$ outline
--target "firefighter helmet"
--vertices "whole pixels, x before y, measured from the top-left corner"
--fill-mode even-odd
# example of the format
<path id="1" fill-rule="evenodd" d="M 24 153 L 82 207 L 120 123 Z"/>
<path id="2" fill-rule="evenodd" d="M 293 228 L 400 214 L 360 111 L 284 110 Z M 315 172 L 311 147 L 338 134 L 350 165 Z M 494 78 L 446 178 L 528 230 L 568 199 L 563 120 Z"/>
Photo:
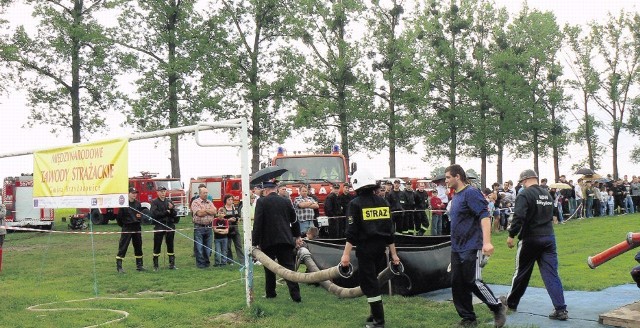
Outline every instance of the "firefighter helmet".
<path id="1" fill-rule="evenodd" d="M 538 178 L 538 177 L 537 173 L 533 170 L 529 169 L 526 169 L 520 173 L 519 180 L 517 181 L 521 182 L 527 179 L 532 178 Z"/>
<path id="2" fill-rule="evenodd" d="M 361 189 L 365 187 L 373 187 L 377 185 L 376 178 L 367 170 L 361 168 L 352 175 L 351 180 L 354 189 L 357 190 Z"/>

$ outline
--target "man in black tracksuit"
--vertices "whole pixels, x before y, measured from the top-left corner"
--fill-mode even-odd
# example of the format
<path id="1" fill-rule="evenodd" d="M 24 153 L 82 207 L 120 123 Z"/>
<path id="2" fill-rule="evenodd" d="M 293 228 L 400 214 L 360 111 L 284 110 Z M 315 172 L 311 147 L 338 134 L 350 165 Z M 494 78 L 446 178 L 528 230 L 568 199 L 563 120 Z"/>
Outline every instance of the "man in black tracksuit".
<path id="1" fill-rule="evenodd" d="M 395 230 L 402 233 L 409 228 L 405 226 L 404 215 L 404 207 L 406 203 L 406 194 L 399 189 L 401 184 L 400 179 L 395 179 L 393 185 L 393 189 L 386 195 L 386 199 L 390 206 L 392 213 L 392 220 L 395 225 Z"/>
<path id="2" fill-rule="evenodd" d="M 424 188 L 425 186 L 423 182 L 418 182 L 418 187 L 414 195 L 415 208 L 416 212 L 414 214 L 414 226 L 418 236 L 422 236 L 426 231 L 425 229 L 429 227 L 429 222 L 426 214 L 426 210 L 429 205 L 428 194 Z"/>
<path id="3" fill-rule="evenodd" d="M 394 231 L 389 204 L 384 198 L 375 195 L 374 189 L 379 188 L 373 175 L 361 169 L 353 174 L 352 182 L 358 194 L 356 198 L 352 200 L 347 211 L 348 224 L 346 234 L 347 241 L 341 260 L 341 265 L 348 266 L 350 262 L 350 254 L 353 246 L 356 245 L 356 255 L 358 259 L 360 285 L 362 292 L 366 295 L 370 308 L 371 314 L 368 318 L 365 327 L 370 328 L 384 327 L 385 320 L 380 287 L 378 283 L 377 276 L 386 266 L 385 250 L 388 245 L 393 263 L 397 266 L 400 262 L 394 244 Z"/>
<path id="4" fill-rule="evenodd" d="M 141 221 L 142 217 L 141 213 L 142 209 L 141 203 L 136 199 L 138 192 L 134 187 L 129 188 L 129 208 L 120 208 L 116 219 L 118 224 L 122 227 L 122 233 L 120 237 L 118 253 L 116 257 L 117 271 L 120 273 L 124 273 L 122 266 L 122 261 L 126 254 L 130 242 L 133 242 L 134 251 L 136 262 L 136 271 L 144 271 L 143 262 L 142 242 L 141 233 Z"/>
<path id="5" fill-rule="evenodd" d="M 154 220 L 154 236 L 153 259 L 153 267 L 156 272 L 159 268 L 159 257 L 161 253 L 161 247 L 163 239 L 165 237 L 167 248 L 167 254 L 169 258 L 169 269 L 176 269 L 175 264 L 174 241 L 175 231 L 175 225 L 174 221 L 177 216 L 177 212 L 173 203 L 165 197 L 167 189 L 164 187 L 160 187 L 157 191 L 158 197 L 152 201 L 151 208 L 151 214 Z"/>
<path id="6" fill-rule="evenodd" d="M 560 320 L 568 320 L 568 314 L 564 298 L 562 283 L 558 274 L 558 261 L 555 238 L 553 228 L 553 207 L 554 199 L 549 192 L 538 185 L 538 176 L 534 170 L 525 170 L 520 175 L 520 181 L 526 188 L 517 196 L 514 210 L 514 214 L 507 241 L 508 248 L 514 247 L 514 238 L 517 234 L 519 239 L 516 257 L 517 266 L 511 289 L 507 297 L 501 297 L 502 301 L 507 304 L 510 309 L 515 310 L 526 290 L 533 270 L 533 266 L 537 261 L 542 279 L 554 306 L 554 311 L 549 315 L 549 319 Z"/>
<path id="7" fill-rule="evenodd" d="M 336 184 L 332 186 L 332 191 L 326 198 L 324 204 L 324 210 L 325 214 L 328 218 L 329 226 L 329 238 L 344 238 L 344 229 L 346 221 L 344 217 L 344 212 L 341 204 L 339 198 L 340 184 Z"/>

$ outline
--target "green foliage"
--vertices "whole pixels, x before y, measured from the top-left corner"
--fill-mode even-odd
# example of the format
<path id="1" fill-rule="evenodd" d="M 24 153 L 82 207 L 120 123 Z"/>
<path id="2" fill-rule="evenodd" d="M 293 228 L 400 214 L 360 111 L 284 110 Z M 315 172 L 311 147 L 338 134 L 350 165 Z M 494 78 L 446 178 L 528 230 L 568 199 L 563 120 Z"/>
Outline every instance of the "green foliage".
<path id="1" fill-rule="evenodd" d="M 67 7 L 64 3 L 57 2 L 27 1 L 34 9 L 33 15 L 37 18 L 38 24 L 33 35 L 28 33 L 23 26 L 18 27 L 13 34 L 0 35 L 0 59 L 6 63 L 10 70 L 9 76 L 17 86 L 26 90 L 30 112 L 27 126 L 38 126 L 43 124 L 51 127 L 51 131 L 57 135 L 71 127 L 74 142 L 88 140 L 91 134 L 105 128 L 105 116 L 108 110 L 120 111 L 123 107 L 122 99 L 123 95 L 118 92 L 116 77 L 119 71 L 116 63 L 110 60 L 112 45 L 104 36 L 103 29 L 94 18 L 103 11 L 102 0 L 94 1 L 75 1 L 75 5 Z"/>

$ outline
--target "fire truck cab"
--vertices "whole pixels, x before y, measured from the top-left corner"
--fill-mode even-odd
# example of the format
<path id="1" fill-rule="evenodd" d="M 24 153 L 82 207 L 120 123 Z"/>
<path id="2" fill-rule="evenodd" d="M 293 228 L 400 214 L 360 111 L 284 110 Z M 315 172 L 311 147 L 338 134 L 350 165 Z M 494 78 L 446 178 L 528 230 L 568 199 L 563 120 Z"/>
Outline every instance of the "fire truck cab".
<path id="1" fill-rule="evenodd" d="M 191 179 L 190 182 L 189 195 L 191 200 L 198 196 L 198 190 L 199 186 L 204 184 L 209 192 L 209 196 L 211 197 L 215 207 L 219 208 L 224 205 L 222 199 L 225 195 L 229 194 L 233 195 L 234 204 L 238 205 L 241 200 L 242 195 L 241 184 L 241 175 L 222 175 L 218 176 L 205 176 Z"/>
<path id="2" fill-rule="evenodd" d="M 345 183 L 349 182 L 349 169 L 345 158 L 341 153 L 338 145 L 334 145 L 330 154 L 301 154 L 287 155 L 283 147 L 278 147 L 277 154 L 273 159 L 271 164 L 289 170 L 278 178 L 279 182 L 285 184 L 293 201 L 299 194 L 299 188 L 304 185 L 310 186 L 310 194 L 315 196 L 318 199 L 320 216 L 318 218 L 318 222 L 321 227 L 329 226 L 329 221 L 324 212 L 324 204 L 325 200 L 331 191 L 333 184 L 339 184 L 341 192 L 345 187 Z M 355 169 L 355 162 L 351 165 Z"/>
<path id="3" fill-rule="evenodd" d="M 144 211 L 146 215 L 150 215 L 151 202 L 157 197 L 157 189 L 164 186 L 167 190 L 166 196 L 176 207 L 178 219 L 187 215 L 189 210 L 185 192 L 182 184 L 180 180 L 176 178 L 156 178 L 157 173 L 143 171 L 140 176 L 129 177 L 129 187 L 135 187 L 138 191 L 138 199 L 146 210 Z M 78 212 L 86 214 L 91 212 L 91 219 L 94 224 L 106 224 L 111 220 L 115 220 L 118 212 L 118 208 L 96 208 L 92 209 L 79 209 Z M 149 219 L 145 217 L 145 223 L 151 223 Z"/>
<path id="4" fill-rule="evenodd" d="M 21 176 L 15 177 L 8 177 L 4 179 L 2 191 L 2 201 L 7 210 L 6 219 L 7 226 L 12 227 L 31 227 L 51 230 L 54 223 L 54 209 L 43 209 L 34 207 L 33 192 L 33 174 L 22 174 Z"/>

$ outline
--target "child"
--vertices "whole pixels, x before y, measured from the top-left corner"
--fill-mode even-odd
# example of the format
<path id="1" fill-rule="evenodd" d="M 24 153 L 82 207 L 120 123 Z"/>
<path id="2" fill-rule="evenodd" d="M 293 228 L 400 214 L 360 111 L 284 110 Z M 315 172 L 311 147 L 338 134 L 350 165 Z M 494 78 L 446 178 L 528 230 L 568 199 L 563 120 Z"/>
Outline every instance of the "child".
<path id="1" fill-rule="evenodd" d="M 228 239 L 229 225 L 228 220 L 224 218 L 226 213 L 223 206 L 218 210 L 218 216 L 214 219 L 212 224 L 214 233 L 215 255 L 214 267 L 224 266 L 226 262 L 227 247 Z"/>
<path id="2" fill-rule="evenodd" d="M 607 202 L 609 216 L 613 216 L 614 214 L 614 198 L 613 191 L 609 189 L 608 196 L 609 194 Z"/>

